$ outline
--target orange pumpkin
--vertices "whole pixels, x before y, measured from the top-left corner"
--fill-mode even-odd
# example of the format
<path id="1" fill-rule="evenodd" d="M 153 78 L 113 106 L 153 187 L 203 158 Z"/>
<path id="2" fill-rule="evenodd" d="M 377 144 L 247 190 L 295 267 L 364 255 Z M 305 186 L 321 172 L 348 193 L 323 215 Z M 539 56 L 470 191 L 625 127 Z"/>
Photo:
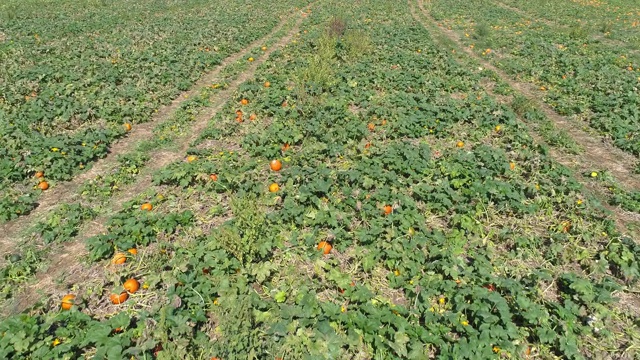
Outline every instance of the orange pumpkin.
<path id="1" fill-rule="evenodd" d="M 70 294 L 68 294 L 64 296 L 61 301 L 61 308 L 64 310 L 70 310 L 75 303 L 75 301 L 76 295 Z"/>
<path id="2" fill-rule="evenodd" d="M 329 254 L 332 249 L 332 245 L 328 242 L 326 241 L 322 241 L 318 244 L 317 249 L 322 251 L 324 255 L 325 255 Z"/>
<path id="3" fill-rule="evenodd" d="M 270 169 L 274 171 L 280 171 L 282 167 L 282 163 L 279 160 L 275 159 L 270 162 Z"/>
<path id="4" fill-rule="evenodd" d="M 132 278 L 126 281 L 123 286 L 125 290 L 132 294 L 138 291 L 138 290 L 140 286 L 139 282 L 136 279 Z"/>
<path id="5" fill-rule="evenodd" d="M 114 253 L 113 259 L 112 257 L 111 263 L 115 265 L 120 265 L 125 263 L 126 261 L 126 254 L 122 253 L 123 252 L 119 252 L 115 254 Z"/>
<path id="6" fill-rule="evenodd" d="M 121 304 L 127 300 L 129 296 L 127 292 L 125 291 L 124 291 L 119 294 L 112 293 L 109 298 L 112 303 L 113 304 L 117 304 L 115 305 Z"/>

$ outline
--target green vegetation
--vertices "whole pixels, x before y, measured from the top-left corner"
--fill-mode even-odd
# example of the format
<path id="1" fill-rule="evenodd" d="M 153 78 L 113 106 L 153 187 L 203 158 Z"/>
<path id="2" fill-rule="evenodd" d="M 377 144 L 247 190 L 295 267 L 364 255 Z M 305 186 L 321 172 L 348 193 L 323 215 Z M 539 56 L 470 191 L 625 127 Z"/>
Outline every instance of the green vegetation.
<path id="1" fill-rule="evenodd" d="M 616 225 L 616 219 L 582 183 L 610 186 L 611 204 L 638 213 L 638 192 L 622 190 L 603 168 L 577 174 L 555 161 L 549 148 L 536 143 L 523 121 L 533 123 L 552 147 L 580 151 L 570 134 L 558 133 L 532 102 L 503 83 L 489 91 L 484 87 L 495 75 L 458 61 L 450 48 L 442 48 L 418 19 L 426 17 L 414 3 L 367 0 L 349 3 L 323 0 L 289 13 L 302 2 L 237 3 L 209 13 L 214 4 L 192 0 L 183 8 L 161 0 L 145 3 L 138 9 L 186 20 L 199 16 L 215 18 L 229 48 L 206 67 L 188 67 L 194 54 L 168 41 L 166 57 L 183 72 L 164 74 L 186 82 L 167 92 L 166 100 L 194 82 L 196 75 L 275 26 L 277 14 L 286 13 L 302 21 L 287 43 L 278 44 L 250 77 L 243 78 L 248 62 L 237 62 L 222 70 L 223 77 L 243 79 L 236 90 L 223 93 L 227 79 L 184 102 L 136 149 L 119 157 L 116 166 L 77 189 L 81 204 L 62 203 L 33 228 L 32 237 L 12 252 L 0 272 L 4 316 L 0 322 L 0 357 L 15 359 L 103 358 L 162 359 L 493 359 L 637 357 L 639 311 L 632 306 L 639 292 L 640 246 Z M 467 41 L 506 43 L 514 39 L 496 34 L 494 19 L 502 17 L 502 11 L 472 0 L 467 10 L 462 1 L 433 1 L 426 7 L 448 25 L 477 33 Z M 86 245 L 82 258 L 68 258 L 87 272 L 53 280 L 42 299 L 16 315 L 10 311 L 22 288 L 32 286 L 50 254 L 39 249 L 38 243 L 56 245 L 59 252 L 72 243 Z M 143 178 L 139 176 L 155 159 L 151 150 L 185 137 L 194 118 L 210 111 L 212 96 L 224 94 L 225 100 L 181 157 Z M 526 60 L 534 64 L 530 81 L 568 70 L 538 63 L 539 57 L 514 56 L 513 71 Z M 196 42 L 211 33 L 199 23 L 170 26 L 167 32 Z M 123 38 L 153 33 L 154 26 L 168 26 L 152 19 L 135 24 Z M 614 67 L 601 81 L 631 86 L 627 74 Z M 114 9 L 90 1 L 87 11 L 114 14 L 124 10 L 124 1 Z M 90 119 L 86 128 L 101 132 L 125 119 L 120 114 L 101 127 Z M 151 82 L 155 77 L 140 72 L 136 62 L 117 64 Z M 25 16 L 18 5 L 3 7 L 7 18 Z M 603 92 L 577 81 L 573 86 L 596 97 Z M 531 43 L 542 42 L 550 32 L 526 33 Z M 587 46 L 595 63 L 613 58 Z M 482 22 L 461 22 L 463 10 L 482 18 Z M 125 279 L 138 279 L 141 288 L 123 290 Z M 147 121 L 152 112 L 140 110 L 134 123 Z M 585 78 L 603 74 L 582 64 Z M 129 297 L 119 304 L 111 298 L 124 293 Z M 618 144 L 634 153 L 633 141 Z M 76 296 L 72 303 L 61 300 L 68 293 Z M 558 101 L 573 101 L 557 91 Z M 29 182 L 18 176 L 9 183 Z M 519 17 L 511 12 L 503 21 Z"/>

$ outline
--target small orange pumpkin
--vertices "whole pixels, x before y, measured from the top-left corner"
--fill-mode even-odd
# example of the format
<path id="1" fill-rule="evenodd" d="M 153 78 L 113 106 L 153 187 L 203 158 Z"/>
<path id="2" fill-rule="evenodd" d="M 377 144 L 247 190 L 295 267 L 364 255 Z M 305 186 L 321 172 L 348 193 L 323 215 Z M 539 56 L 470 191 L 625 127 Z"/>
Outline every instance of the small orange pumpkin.
<path id="1" fill-rule="evenodd" d="M 281 164 L 280 160 L 275 159 L 270 162 L 270 169 L 274 171 L 280 171 L 282 167 L 282 162 Z"/>
<path id="2" fill-rule="evenodd" d="M 332 245 L 328 242 L 326 241 L 322 241 L 318 244 L 317 249 L 322 251 L 324 255 L 325 255 L 329 254 L 332 249 Z"/>
<path id="3" fill-rule="evenodd" d="M 119 294 L 112 293 L 109 298 L 112 303 L 117 305 L 121 304 L 127 300 L 129 296 L 127 292 L 125 291 L 124 291 Z"/>
<path id="4" fill-rule="evenodd" d="M 113 259 L 112 257 L 111 263 L 114 265 L 120 265 L 125 263 L 126 261 L 126 254 L 121 252 L 117 252 L 119 253 L 114 254 Z"/>
<path id="5" fill-rule="evenodd" d="M 135 279 L 133 278 L 129 278 L 123 285 L 124 289 L 128 291 L 128 292 L 132 294 L 138 291 L 138 290 L 140 286 L 139 282 Z"/>
<path id="6" fill-rule="evenodd" d="M 61 308 L 64 310 L 70 310 L 75 303 L 75 301 L 76 295 L 70 294 L 68 294 L 64 296 L 61 301 Z"/>

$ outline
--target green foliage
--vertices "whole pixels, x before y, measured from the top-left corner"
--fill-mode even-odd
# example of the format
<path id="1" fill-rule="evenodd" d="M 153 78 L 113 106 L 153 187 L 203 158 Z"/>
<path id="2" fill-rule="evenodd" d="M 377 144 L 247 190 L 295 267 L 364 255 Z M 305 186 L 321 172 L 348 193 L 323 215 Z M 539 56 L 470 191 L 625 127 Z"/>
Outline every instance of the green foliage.
<path id="1" fill-rule="evenodd" d="M 611 33 L 614 27 L 613 22 L 605 22 L 600 25 L 599 30 L 602 33 L 607 35 Z"/>
<path id="2" fill-rule="evenodd" d="M 33 191 L 22 191 L 10 188 L 3 192 L 5 193 L 0 198 L 0 222 L 5 222 L 14 219 L 23 214 L 28 214 L 36 205 L 37 194 Z"/>
<path id="3" fill-rule="evenodd" d="M 360 57 L 368 55 L 373 49 L 373 45 L 371 40 L 368 34 L 363 31 L 359 30 L 347 30 L 347 31 L 342 39 L 344 43 L 347 50 L 347 57 L 353 61 L 355 61 Z"/>
<path id="4" fill-rule="evenodd" d="M 565 6 L 557 2 L 526 2 L 507 0 L 507 5 L 521 9 L 525 13 L 520 13 L 480 0 L 435 0 L 430 2 L 435 17 L 456 29 L 467 46 L 475 45 L 474 50 L 479 55 L 488 47 L 480 33 L 491 32 L 492 47 L 499 55 L 483 57 L 518 80 L 528 82 L 545 92 L 540 94 L 546 103 L 561 115 L 575 115 L 600 133 L 613 139 L 615 146 L 634 155 L 640 155 L 640 124 L 637 113 L 640 97 L 636 89 L 638 85 L 638 57 L 633 55 L 634 45 L 640 38 L 639 26 L 628 26 L 638 21 L 633 16 L 629 1 L 619 1 L 617 6 L 608 6 L 608 11 L 601 11 L 577 1 Z M 543 26 L 538 19 L 553 24 Z M 602 38 L 602 32 L 607 33 L 607 39 Z M 471 34 L 471 38 L 464 37 L 463 33 Z"/>
<path id="5" fill-rule="evenodd" d="M 36 357 L 42 359 L 55 359 L 73 355 L 81 356 L 82 350 L 88 347 L 95 349 L 94 355 L 103 358 L 123 358 L 131 355 L 131 351 L 127 349 L 132 343 L 132 333 L 112 336 L 114 328 L 128 326 L 131 320 L 127 314 L 121 313 L 105 321 L 98 321 L 79 311 L 70 311 L 68 312 L 52 313 L 42 318 L 30 317 L 26 315 L 17 315 L 9 318 L 0 323 L 0 333 L 4 335 L 0 340 L 0 355 L 4 358 L 15 358 Z M 58 340 L 59 344 L 54 344 L 54 340 Z"/>
<path id="6" fill-rule="evenodd" d="M 247 196 L 243 197 L 230 199 L 230 204 L 233 215 L 233 219 L 218 228 L 212 235 L 212 241 L 219 243 L 226 251 L 236 257 L 241 264 L 246 265 L 253 262 L 264 261 L 270 254 L 273 245 L 273 241 L 270 237 L 268 224 L 266 221 L 266 214 L 260 208 L 260 201 L 253 196 Z"/>
<path id="7" fill-rule="evenodd" d="M 107 199 L 115 193 L 122 186 L 133 182 L 143 166 L 149 161 L 149 156 L 143 153 L 130 153 L 118 157 L 118 161 L 119 165 L 108 174 L 104 176 L 99 176 L 86 182 L 80 186 L 80 193 L 87 199 L 92 200 L 102 200 Z"/>
<path id="8" fill-rule="evenodd" d="M 624 209 L 631 212 L 640 213 L 640 191 L 626 191 L 618 189 L 614 189 L 610 202 L 613 205 L 619 205 Z"/>
<path id="9" fill-rule="evenodd" d="M 527 98 L 521 95 L 515 95 L 511 103 L 511 106 L 515 113 L 519 115 L 519 116 L 523 116 L 528 113 L 535 111 L 535 105 Z"/>
<path id="10" fill-rule="evenodd" d="M 149 212 L 139 210 L 141 198 L 130 202 L 107 222 L 107 233 L 87 240 L 92 260 L 101 261 L 118 249 L 139 248 L 138 262 L 120 267 L 115 277 L 135 275 L 144 279 L 144 285 L 113 318 L 104 317 L 104 294 L 92 296 L 69 312 L 59 313 L 56 306 L 42 305 L 32 315 L 0 321 L 0 329 L 12 329 L 0 341 L 5 358 L 26 358 L 45 348 L 59 357 L 114 350 L 113 358 L 212 358 L 458 359 L 525 358 L 580 358 L 635 355 L 629 344 L 637 335 L 633 318 L 618 304 L 617 294 L 629 296 L 638 279 L 638 246 L 617 232 L 611 219 L 568 170 L 552 160 L 546 148 L 536 145 L 518 116 L 544 129 L 542 112 L 519 97 L 509 106 L 483 92 L 482 83 L 490 73 L 457 63 L 447 49 L 439 47 L 411 17 L 409 4 L 371 0 L 314 7 L 302 24 L 300 37 L 278 51 L 230 97 L 185 155 L 198 155 L 197 160 L 171 163 L 153 175 L 153 185 L 167 195 Z M 326 27 L 337 14 L 349 19 L 349 27 L 340 38 L 329 38 Z M 239 123 L 232 119 L 242 97 L 251 101 L 240 108 L 246 114 L 257 113 L 257 120 Z M 468 11 L 463 1 L 433 2 L 433 10 Z M 352 57 L 358 38 L 370 39 L 370 50 Z M 118 317 L 124 324 L 122 333 L 107 332 L 105 325 L 114 326 Z M 269 170 L 268 162 L 279 158 L 284 166 L 279 172 Z M 326 256 L 316 248 L 321 240 L 334 246 Z M 309 69 L 314 61 L 331 76 L 313 74 Z M 184 108 L 184 125 L 197 106 Z M 273 194 L 266 189 L 275 181 L 280 189 Z M 67 322 L 54 328 L 56 315 Z M 90 295 L 96 289 L 76 284 Z M 481 10 L 487 5 L 471 0 Z M 51 346 L 57 336 L 62 344 Z"/>
<path id="11" fill-rule="evenodd" d="M 588 30 L 583 25 L 579 24 L 574 24 L 568 28 L 567 33 L 568 37 L 575 40 L 582 40 L 587 38 L 588 34 Z"/>
<path id="12" fill-rule="evenodd" d="M 337 38 L 343 36 L 348 26 L 346 19 L 342 17 L 333 17 L 329 22 L 327 29 L 328 35 L 333 38 Z"/>
<path id="13" fill-rule="evenodd" d="M 473 35 L 474 39 L 479 39 L 477 40 L 486 39 L 490 34 L 490 28 L 488 24 L 484 22 L 480 22 L 482 23 L 477 24 L 475 28 L 475 31 Z"/>
<path id="14" fill-rule="evenodd" d="M 16 292 L 18 284 L 22 283 L 33 276 L 41 267 L 41 261 L 40 250 L 32 246 L 28 246 L 19 249 L 15 249 L 10 253 L 5 255 L 6 264 L 0 270 L 0 297 L 4 299 L 9 298 Z"/>
<path id="15" fill-rule="evenodd" d="M 96 214 L 94 210 L 83 206 L 79 204 L 63 204 L 45 220 L 37 223 L 33 229 L 34 233 L 38 234 L 46 244 L 64 241 L 73 238 L 78 232 L 81 225 L 88 220 L 94 218 Z"/>
<path id="16" fill-rule="evenodd" d="M 171 235 L 183 228 L 191 225 L 193 220 L 193 214 L 189 211 L 185 211 L 180 213 L 160 214 L 156 212 L 150 212 L 138 209 L 138 204 L 130 203 L 126 205 L 125 209 L 110 219 L 107 225 L 108 231 L 106 234 L 100 235 L 87 239 L 86 243 L 92 260 L 104 259 L 112 255 L 116 249 L 124 250 L 141 246 L 147 246 L 156 241 L 159 235 Z"/>
<path id="17" fill-rule="evenodd" d="M 201 75 L 220 63 L 221 59 L 243 48 L 252 41 L 269 32 L 279 22 L 276 16 L 293 4 L 300 6 L 304 3 L 298 0 L 282 3 L 243 1 L 231 3 L 192 1 L 179 6 L 172 2 L 145 0 L 132 4 L 119 0 L 107 3 L 102 0 L 86 1 L 86 6 L 79 6 L 76 0 L 64 0 L 55 2 L 6 0 L 2 2 L 3 26 L 0 36 L 0 95 L 0 135 L 3 145 L 0 149 L 0 188 L 13 190 L 0 194 L 0 221 L 6 221 L 28 212 L 34 205 L 38 193 L 26 195 L 22 188 L 31 186 L 30 178 L 35 171 L 45 171 L 47 180 L 68 180 L 107 154 L 112 143 L 126 134 L 121 124 L 130 123 L 134 125 L 148 121 L 162 105 L 166 105 L 180 92 L 188 89 Z M 109 195 L 107 190 L 99 186 L 91 196 Z M 117 35 L 109 30 L 116 26 L 122 30 Z M 253 25 L 246 27 L 245 20 L 251 16 Z"/>
<path id="18" fill-rule="evenodd" d="M 301 82 L 300 86 L 306 89 L 307 93 L 314 94 L 325 91 L 337 81 L 334 74 L 336 63 L 336 52 L 337 38 L 328 33 L 319 38 L 318 37 L 313 56 L 308 59 L 307 66 L 301 69 L 298 76 Z"/>

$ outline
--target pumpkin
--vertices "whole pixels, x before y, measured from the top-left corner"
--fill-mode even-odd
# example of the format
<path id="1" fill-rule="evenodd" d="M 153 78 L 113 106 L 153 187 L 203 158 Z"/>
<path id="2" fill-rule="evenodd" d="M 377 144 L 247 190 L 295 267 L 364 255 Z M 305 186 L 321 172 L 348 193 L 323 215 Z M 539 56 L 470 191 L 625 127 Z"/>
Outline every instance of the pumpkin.
<path id="1" fill-rule="evenodd" d="M 332 249 L 332 245 L 328 242 L 326 241 L 322 241 L 318 244 L 317 249 L 322 251 L 324 255 L 325 255 L 329 254 Z"/>
<path id="2" fill-rule="evenodd" d="M 279 160 L 275 159 L 270 162 L 270 169 L 274 171 L 280 171 L 282 167 L 282 163 Z"/>
<path id="3" fill-rule="evenodd" d="M 70 310 L 75 303 L 75 301 L 76 295 L 70 294 L 68 294 L 64 296 L 61 301 L 61 308 L 64 310 Z"/>

